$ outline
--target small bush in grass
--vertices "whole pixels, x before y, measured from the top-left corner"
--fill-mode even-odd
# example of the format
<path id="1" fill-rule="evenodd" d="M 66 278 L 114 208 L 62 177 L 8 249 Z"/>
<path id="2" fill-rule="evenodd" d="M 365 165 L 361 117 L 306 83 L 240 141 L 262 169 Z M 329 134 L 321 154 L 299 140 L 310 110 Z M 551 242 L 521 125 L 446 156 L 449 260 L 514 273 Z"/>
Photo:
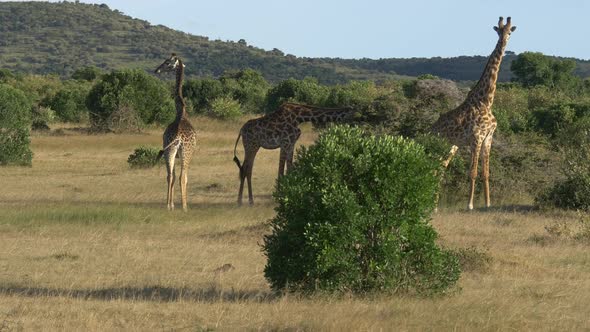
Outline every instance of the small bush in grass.
<path id="1" fill-rule="evenodd" d="M 316 144 L 308 149 L 303 148 L 297 152 L 297 161 L 291 171 L 279 180 L 274 196 L 277 203 L 277 216 L 271 220 L 272 234 L 265 236 L 263 247 L 268 260 L 265 269 L 265 276 L 274 289 L 311 291 L 318 289 L 330 291 L 350 291 L 358 293 L 373 291 L 400 291 L 441 292 L 454 285 L 460 274 L 458 260 L 451 252 L 440 249 L 435 242 L 437 234 L 427 221 L 435 206 L 435 196 L 439 181 L 435 173 L 440 170 L 440 162 L 427 155 L 422 146 L 410 140 L 399 137 L 386 136 L 378 137 L 365 135 L 362 130 L 343 126 L 330 128 L 320 136 Z"/>
<path id="2" fill-rule="evenodd" d="M 240 103 L 232 98 L 227 96 L 215 98 L 211 103 L 211 107 L 210 112 L 214 117 L 222 119 L 235 119 L 242 115 Z"/>
<path id="3" fill-rule="evenodd" d="M 129 156 L 127 161 L 131 168 L 151 168 L 157 164 L 156 159 L 160 150 L 161 149 L 150 147 L 140 147 L 135 149 L 133 153 Z M 158 161 L 162 162 L 163 158 Z"/>

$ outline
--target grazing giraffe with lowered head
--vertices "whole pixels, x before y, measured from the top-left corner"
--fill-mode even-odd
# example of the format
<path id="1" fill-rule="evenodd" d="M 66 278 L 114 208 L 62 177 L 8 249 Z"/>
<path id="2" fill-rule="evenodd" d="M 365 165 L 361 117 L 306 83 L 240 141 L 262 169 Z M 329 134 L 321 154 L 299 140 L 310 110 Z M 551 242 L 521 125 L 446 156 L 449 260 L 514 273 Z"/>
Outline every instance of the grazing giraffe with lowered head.
<path id="1" fill-rule="evenodd" d="M 168 187 L 167 196 L 167 206 L 169 210 L 174 210 L 174 205 L 173 198 L 174 194 L 175 172 L 175 158 L 179 155 L 181 162 L 180 185 L 183 210 L 187 211 L 187 184 L 188 176 L 187 174 L 192 155 L 196 145 L 196 132 L 189 120 L 187 115 L 186 108 L 182 93 L 182 86 L 184 75 L 184 65 L 181 59 L 173 53 L 170 58 L 166 59 L 155 71 L 156 73 L 165 72 L 176 72 L 176 83 L 174 92 L 176 109 L 176 118 L 165 130 L 163 136 L 163 148 L 158 155 L 157 160 L 164 155 L 167 171 L 167 183 Z"/>
<path id="2" fill-rule="evenodd" d="M 282 104 L 276 111 L 265 116 L 247 121 L 240 130 L 234 149 L 234 161 L 239 169 L 240 184 L 238 196 L 238 204 L 242 205 L 242 196 L 245 180 L 247 178 L 249 199 L 249 204 L 253 206 L 253 198 L 251 180 L 254 161 L 256 154 L 261 147 L 265 149 L 273 149 L 280 148 L 280 155 L 278 176 L 281 177 L 285 172 L 285 163 L 288 172 L 292 165 L 295 145 L 302 131 L 297 126 L 304 122 L 323 123 L 346 120 L 354 116 L 354 111 L 350 108 L 323 108 L 287 102 Z M 241 164 L 236 154 L 237 146 L 241 136 L 245 153 L 243 164 Z"/>
<path id="3" fill-rule="evenodd" d="M 487 208 L 491 206 L 489 190 L 489 160 L 494 131 L 497 126 L 497 122 L 491 110 L 495 93 L 498 74 L 504 51 L 511 34 L 517 27 L 512 25 L 510 16 L 505 23 L 501 16 L 497 25 L 493 27 L 499 37 L 497 44 L 490 56 L 480 79 L 471 90 L 463 103 L 453 110 L 441 115 L 432 127 L 431 131 L 437 133 L 449 139 L 452 144 L 469 147 L 471 155 L 470 177 L 471 183 L 469 196 L 468 209 L 472 211 L 475 191 L 475 182 L 477 175 L 478 159 L 482 151 L 482 175 L 484 186 L 485 204 Z"/>

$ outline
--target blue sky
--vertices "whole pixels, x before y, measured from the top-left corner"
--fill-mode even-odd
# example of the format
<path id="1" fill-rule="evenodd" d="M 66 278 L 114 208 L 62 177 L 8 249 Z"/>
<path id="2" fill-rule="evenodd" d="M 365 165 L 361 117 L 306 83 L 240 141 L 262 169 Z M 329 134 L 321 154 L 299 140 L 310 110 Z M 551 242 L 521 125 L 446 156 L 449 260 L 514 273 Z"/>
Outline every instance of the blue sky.
<path id="1" fill-rule="evenodd" d="M 546 54 L 590 59 L 590 26 L 587 22 L 590 14 L 590 1 L 580 0 L 562 0 L 558 1 L 540 0 L 407 0 L 403 1 L 389 0 L 214 0 L 105 0 L 93 1 L 81 0 L 87 3 L 105 3 L 112 9 L 117 9 L 130 16 L 193 34 L 207 36 L 212 39 L 233 40 L 245 39 L 249 44 L 266 49 L 276 48 L 296 56 L 358 58 L 419 57 L 474 55 L 489 55 L 498 37 L 492 29 L 499 16 L 512 16 L 513 22 L 518 28 L 512 36 L 507 49 L 519 53 L 523 51 L 538 51 Z"/>

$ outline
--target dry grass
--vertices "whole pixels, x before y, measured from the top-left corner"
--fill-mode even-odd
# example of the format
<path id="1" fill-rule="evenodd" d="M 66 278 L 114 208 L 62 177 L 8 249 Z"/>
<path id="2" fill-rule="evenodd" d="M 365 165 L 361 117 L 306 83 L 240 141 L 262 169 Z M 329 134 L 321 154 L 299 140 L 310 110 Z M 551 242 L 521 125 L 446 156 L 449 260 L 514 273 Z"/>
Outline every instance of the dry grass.
<path id="1" fill-rule="evenodd" d="M 273 295 L 263 277 L 264 259 L 258 244 L 267 230 L 264 222 L 274 215 L 270 198 L 278 164 L 278 151 L 258 153 L 254 174 L 255 208 L 237 208 L 235 204 L 238 181 L 232 153 L 239 123 L 222 123 L 200 118 L 193 121 L 199 130 L 200 149 L 195 156 L 189 178 L 189 213 L 165 211 L 165 169 L 131 170 L 126 165 L 127 156 L 139 145 L 160 146 L 160 129 L 140 135 L 85 135 L 64 127 L 65 136 L 33 136 L 34 164 L 33 168 L 0 168 L 0 295 L 0 330 L 209 330 L 581 330 L 590 328 L 590 253 L 587 242 L 556 238 L 551 241 L 536 241 L 548 237 L 546 226 L 558 222 L 576 224 L 577 215 L 534 212 L 520 207 L 465 213 L 449 207 L 434 217 L 433 223 L 441 235 L 441 244 L 453 248 L 467 248 L 465 258 L 473 260 L 461 278 L 459 288 L 450 295 L 433 299 L 398 296 L 375 296 L 364 298 L 319 296 L 309 297 Z M 304 144 L 312 142 L 315 136 L 308 127 L 303 136 Z"/>

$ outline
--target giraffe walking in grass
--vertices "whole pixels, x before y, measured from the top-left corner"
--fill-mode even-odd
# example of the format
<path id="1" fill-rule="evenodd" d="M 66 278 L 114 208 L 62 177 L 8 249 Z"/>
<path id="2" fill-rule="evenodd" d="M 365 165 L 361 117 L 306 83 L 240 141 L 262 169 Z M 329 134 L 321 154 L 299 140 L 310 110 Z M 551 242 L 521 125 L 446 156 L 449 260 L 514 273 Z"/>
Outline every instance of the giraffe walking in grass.
<path id="1" fill-rule="evenodd" d="M 251 180 L 255 156 L 260 148 L 269 149 L 280 148 L 280 155 L 278 175 L 279 177 L 285 174 L 285 165 L 288 172 L 292 165 L 295 145 L 300 136 L 301 132 L 298 125 L 304 122 L 323 123 L 340 121 L 353 117 L 354 111 L 349 108 L 324 108 L 292 103 L 283 103 L 276 111 L 259 118 L 247 121 L 241 129 L 234 147 L 234 161 L 239 169 L 240 185 L 238 195 L 238 204 L 242 205 L 242 195 L 246 178 L 248 184 L 249 204 L 254 205 Z M 243 164 L 237 156 L 236 151 L 241 136 L 245 153 Z"/>
<path id="2" fill-rule="evenodd" d="M 196 145 L 196 132 L 190 122 L 186 111 L 186 107 L 182 93 L 182 86 L 184 75 L 184 65 L 181 59 L 173 53 L 170 58 L 166 59 L 155 71 L 156 73 L 165 72 L 175 72 L 176 76 L 176 82 L 174 94 L 176 109 L 176 118 L 166 129 L 163 135 L 163 148 L 159 153 L 157 159 L 164 157 L 166 162 L 167 176 L 167 207 L 170 211 L 174 209 L 174 186 L 176 174 L 175 171 L 175 158 L 179 156 L 181 164 L 180 179 L 181 199 L 183 210 L 187 211 L 187 190 L 188 170 L 192 155 Z"/>
<path id="3" fill-rule="evenodd" d="M 468 205 L 469 210 L 473 210 L 473 205 L 478 164 L 480 153 L 482 153 L 482 176 L 484 184 L 485 206 L 491 207 L 489 188 L 489 163 L 490 153 L 494 132 L 497 126 L 497 122 L 491 110 L 494 98 L 499 69 L 506 46 L 511 34 L 517 28 L 511 24 L 511 18 L 507 17 L 506 25 L 501 16 L 497 25 L 493 27 L 499 37 L 496 47 L 491 54 L 481 77 L 469 93 L 464 102 L 455 109 L 442 115 L 432 127 L 432 131 L 449 139 L 452 144 L 470 148 L 471 157 L 470 178 L 471 182 Z"/>

